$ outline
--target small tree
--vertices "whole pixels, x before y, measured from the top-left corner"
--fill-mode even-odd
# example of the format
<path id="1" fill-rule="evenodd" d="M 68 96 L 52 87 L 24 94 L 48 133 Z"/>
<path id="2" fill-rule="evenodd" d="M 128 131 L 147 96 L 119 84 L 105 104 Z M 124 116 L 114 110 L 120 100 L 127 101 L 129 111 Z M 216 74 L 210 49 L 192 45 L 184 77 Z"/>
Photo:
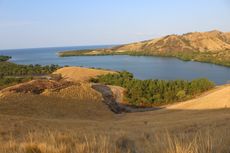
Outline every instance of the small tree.
<path id="1" fill-rule="evenodd" d="M 184 90 L 179 90 L 181 91 L 178 91 L 176 95 L 179 100 L 182 99 L 184 99 L 186 96 L 186 94 Z"/>

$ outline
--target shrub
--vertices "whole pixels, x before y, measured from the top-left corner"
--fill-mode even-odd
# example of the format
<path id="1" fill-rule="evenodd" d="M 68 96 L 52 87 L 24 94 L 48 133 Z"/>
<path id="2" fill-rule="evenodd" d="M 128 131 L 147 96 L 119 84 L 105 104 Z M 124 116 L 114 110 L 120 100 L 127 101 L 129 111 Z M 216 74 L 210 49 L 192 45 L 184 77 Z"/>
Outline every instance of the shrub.
<path id="1" fill-rule="evenodd" d="M 0 55 L 0 62 L 8 61 L 11 57 L 9 56 L 4 56 Z"/>

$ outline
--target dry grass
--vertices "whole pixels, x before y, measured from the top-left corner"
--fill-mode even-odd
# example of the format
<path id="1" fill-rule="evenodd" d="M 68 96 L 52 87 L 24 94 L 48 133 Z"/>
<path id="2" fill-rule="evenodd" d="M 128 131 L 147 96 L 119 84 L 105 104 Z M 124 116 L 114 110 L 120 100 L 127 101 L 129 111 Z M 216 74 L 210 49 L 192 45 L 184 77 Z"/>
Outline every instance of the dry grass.
<path id="1" fill-rule="evenodd" d="M 165 152 L 170 153 L 215 153 L 219 152 L 223 153 L 226 152 L 226 153 L 230 151 L 229 145 L 230 143 L 229 131 L 227 129 L 224 131 L 216 131 L 218 130 L 213 131 L 209 131 L 209 129 L 206 131 L 201 131 L 191 136 L 182 135 L 176 136 L 172 136 L 168 135 L 166 142 L 166 147 L 167 145 Z M 213 132 L 215 133 L 210 133 Z"/>
<path id="2" fill-rule="evenodd" d="M 74 133 L 75 132 L 69 133 L 51 132 L 47 132 L 42 134 L 34 133 L 30 133 L 25 137 L 23 141 L 19 142 L 15 141 L 15 139 L 8 140 L 7 142 L 1 142 L 0 152 L 3 153 L 94 153 L 92 152 L 99 153 L 109 153 L 113 150 L 115 150 L 113 146 L 110 142 L 109 137 L 103 136 L 94 136 L 90 137 L 84 136 L 79 136 Z"/>
<path id="3" fill-rule="evenodd" d="M 39 80 L 34 80 L 26 82 L 11 86 L 2 90 L 0 90 L 0 97 L 3 97 L 9 95 L 9 96 L 13 93 L 25 93 L 40 94 L 45 90 L 49 89 L 50 90 L 57 90 L 68 87 L 69 86 L 73 84 L 72 82 L 68 82 L 63 80 L 61 81 L 48 80 L 42 79 L 44 80 L 37 79 Z"/>
<path id="4" fill-rule="evenodd" d="M 192 135 L 190 134 L 181 134 L 177 135 L 170 133 L 166 132 L 161 134 L 155 134 L 142 137 L 142 141 L 138 147 L 138 143 L 131 139 L 126 135 L 121 134 L 121 133 L 114 136 L 107 134 L 98 135 L 94 134 L 80 134 L 73 131 L 64 132 L 52 131 L 41 133 L 29 133 L 21 140 L 15 140 L 14 138 L 4 141 L 0 141 L 0 152 L 3 153 L 136 153 L 140 152 L 147 153 L 229 153 L 230 149 L 230 133 L 227 129 L 223 131 L 212 130 L 208 129 L 207 131 L 200 131 Z"/>
<path id="5" fill-rule="evenodd" d="M 100 94 L 91 89 L 90 84 L 86 83 L 80 83 L 58 90 L 47 90 L 40 95 L 30 94 L 13 94 L 0 98 L 0 153 L 230 153 L 230 109 L 226 108 L 213 110 L 212 109 L 206 110 L 180 109 L 165 109 L 149 112 L 122 114 L 113 114 L 102 101 Z M 209 93 L 201 102 L 205 104 L 227 102 L 229 87 L 224 87 Z M 213 95 L 219 96 L 218 102 L 215 98 L 207 98 L 212 101 L 206 102 L 206 98 Z"/>
<path id="6" fill-rule="evenodd" d="M 162 52 L 168 51 L 172 51 L 174 48 L 174 51 L 182 51 L 186 50 L 195 51 L 199 51 L 216 52 L 228 50 L 230 49 L 229 39 L 229 35 L 230 34 L 217 31 L 211 31 L 207 32 L 199 32 L 189 33 L 181 35 L 169 35 L 159 39 L 155 39 L 147 41 L 125 45 L 117 48 L 116 51 L 122 50 L 129 51 L 140 51 L 144 49 L 146 50 L 159 51 L 164 51 Z"/>
<path id="7" fill-rule="evenodd" d="M 41 94 L 48 96 L 52 96 L 64 98 L 77 99 L 79 101 L 86 101 L 97 102 L 101 102 L 102 100 L 102 95 L 93 89 L 92 89 L 90 84 L 85 82 L 86 83 L 81 83 L 75 84 L 63 89 L 57 90 L 59 91 L 47 90 Z"/>
<path id="8" fill-rule="evenodd" d="M 172 109 L 191 110 L 202 110 L 213 109 L 217 109 L 230 108 L 230 85 L 222 85 L 224 86 L 217 87 L 214 89 L 205 93 L 199 97 L 197 98 L 176 104 L 174 104 L 170 106 L 167 107 L 167 109 Z"/>
<path id="9" fill-rule="evenodd" d="M 83 81 L 87 81 L 92 78 L 97 76 L 106 74 L 111 73 L 116 73 L 113 71 L 102 70 L 94 69 L 79 67 L 65 67 L 60 69 L 59 69 L 55 72 L 53 73 L 56 74 L 61 74 L 63 78 L 67 80 L 76 82 Z"/>

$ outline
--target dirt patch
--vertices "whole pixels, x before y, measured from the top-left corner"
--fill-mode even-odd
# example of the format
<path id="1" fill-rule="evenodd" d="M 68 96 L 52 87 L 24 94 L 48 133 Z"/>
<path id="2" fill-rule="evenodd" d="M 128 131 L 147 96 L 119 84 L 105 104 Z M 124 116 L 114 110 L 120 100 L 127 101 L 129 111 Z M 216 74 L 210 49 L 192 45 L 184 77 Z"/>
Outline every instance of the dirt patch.
<path id="1" fill-rule="evenodd" d="M 113 94 L 114 97 L 116 101 L 117 102 L 121 104 L 126 104 L 129 102 L 125 101 L 124 96 L 125 88 L 117 86 L 112 86 L 110 85 L 108 86 Z"/>

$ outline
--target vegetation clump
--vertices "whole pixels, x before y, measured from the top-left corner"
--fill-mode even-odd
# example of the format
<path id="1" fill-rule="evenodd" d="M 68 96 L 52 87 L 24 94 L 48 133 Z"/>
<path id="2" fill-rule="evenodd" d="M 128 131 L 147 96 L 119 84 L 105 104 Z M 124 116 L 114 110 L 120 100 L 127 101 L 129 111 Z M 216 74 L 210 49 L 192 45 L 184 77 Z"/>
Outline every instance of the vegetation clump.
<path id="1" fill-rule="evenodd" d="M 94 79 L 92 79 L 92 82 L 97 82 L 109 85 L 115 85 L 120 86 L 126 88 L 125 97 L 128 102 L 133 105 L 142 106 L 150 105 L 153 106 L 157 106 L 185 100 L 189 99 L 206 91 L 214 87 L 214 83 L 204 78 L 196 79 L 191 81 L 179 80 L 173 80 L 175 81 L 169 80 L 170 81 L 162 80 L 141 80 L 135 79 L 131 73 L 125 71 L 115 74 L 109 74 L 100 76 Z"/>
<path id="2" fill-rule="evenodd" d="M 12 57 L 10 56 L 6 56 L 0 55 L 0 62 L 7 61 Z"/>

